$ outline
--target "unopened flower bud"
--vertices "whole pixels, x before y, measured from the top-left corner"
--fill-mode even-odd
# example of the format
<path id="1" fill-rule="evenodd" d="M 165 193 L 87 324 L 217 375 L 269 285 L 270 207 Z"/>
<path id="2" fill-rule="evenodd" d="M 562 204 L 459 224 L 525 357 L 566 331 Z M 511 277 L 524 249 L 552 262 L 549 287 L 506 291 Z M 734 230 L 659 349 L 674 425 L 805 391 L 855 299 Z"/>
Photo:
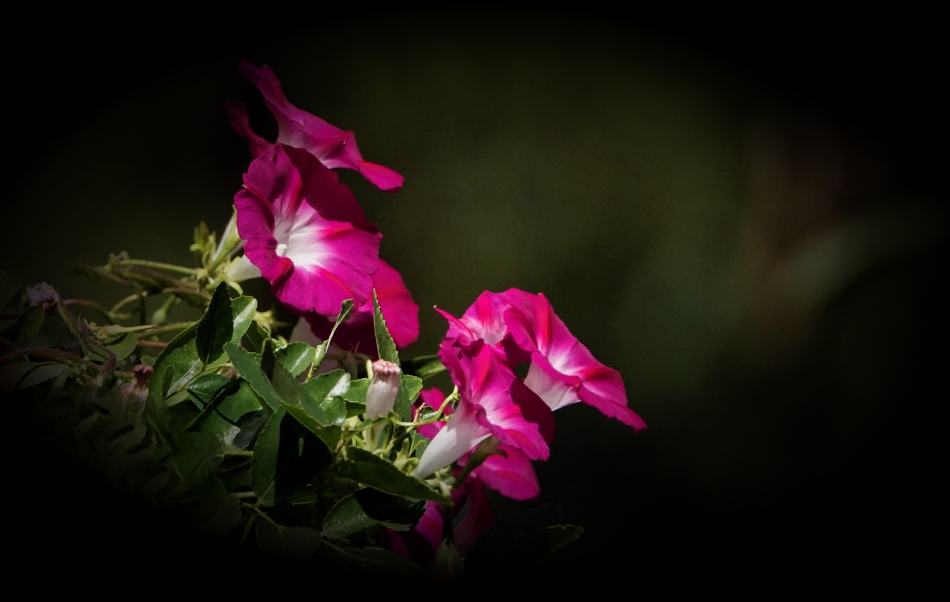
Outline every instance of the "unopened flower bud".
<path id="1" fill-rule="evenodd" d="M 147 389 L 149 379 L 155 370 L 152 366 L 145 364 L 140 364 L 133 367 L 134 381 L 134 388 L 138 390 L 143 391 Z"/>
<path id="2" fill-rule="evenodd" d="M 393 408 L 400 385 L 400 369 L 398 365 L 385 360 L 378 360 L 372 364 L 373 377 L 366 394 L 366 418 L 373 419 L 388 414 Z"/>
<path id="3" fill-rule="evenodd" d="M 50 315 L 56 312 L 60 298 L 58 294 L 52 286 L 44 282 L 42 282 L 26 289 L 27 297 L 30 305 L 39 307 L 43 310 L 45 314 Z"/>

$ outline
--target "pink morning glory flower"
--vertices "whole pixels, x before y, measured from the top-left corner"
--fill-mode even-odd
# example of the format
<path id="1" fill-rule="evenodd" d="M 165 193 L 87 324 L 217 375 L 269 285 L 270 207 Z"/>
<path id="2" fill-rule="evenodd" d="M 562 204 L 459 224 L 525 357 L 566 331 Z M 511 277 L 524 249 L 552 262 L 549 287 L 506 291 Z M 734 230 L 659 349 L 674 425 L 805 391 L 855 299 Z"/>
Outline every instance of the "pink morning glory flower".
<path id="1" fill-rule="evenodd" d="M 505 322 L 512 337 L 520 349 L 530 354 L 531 364 L 525 382 L 553 411 L 580 401 L 594 407 L 606 415 L 617 419 L 637 431 L 645 429 L 647 424 L 629 408 L 625 389 L 619 372 L 598 362 L 586 347 L 571 334 L 543 294 L 534 295 L 517 289 L 510 289 L 502 294 L 512 306 L 505 313 Z"/>
<path id="2" fill-rule="evenodd" d="M 338 181 L 338 176 L 307 151 L 277 144 L 272 154 L 262 155 L 253 161 L 244 177 L 244 188 L 234 197 L 239 235 L 245 240 L 245 256 L 271 284 L 273 292 L 281 302 L 302 315 L 311 311 L 330 316 L 337 314 L 344 300 L 351 299 L 361 305 L 371 296 L 373 275 L 377 268 L 379 247 L 381 236 L 373 225 L 368 223 L 352 192 Z"/>
<path id="3" fill-rule="evenodd" d="M 356 170 L 372 183 L 384 191 L 393 192 L 402 187 L 405 178 L 391 169 L 364 160 L 357 146 L 353 132 L 344 131 L 309 113 L 292 106 L 284 96 L 279 81 L 273 71 L 266 65 L 259 68 L 243 60 L 240 69 L 249 80 L 257 86 L 278 123 L 278 143 L 307 150 L 329 168 L 347 168 Z M 247 140 L 253 157 L 267 152 L 267 142 L 251 130 L 243 104 L 234 102 L 226 104 L 231 125 Z"/>
<path id="4" fill-rule="evenodd" d="M 496 448 L 500 453 L 492 454 L 478 467 L 472 471 L 471 475 L 480 480 L 487 486 L 512 499 L 527 500 L 536 498 L 540 492 L 540 487 L 530 459 L 516 448 L 499 443 Z M 437 387 L 421 391 L 419 402 L 434 409 L 440 407 L 446 396 Z M 439 421 L 419 427 L 417 432 L 429 439 L 433 439 L 444 427 L 446 423 Z M 458 466 L 463 467 L 467 464 L 472 452 L 470 450 L 458 459 Z M 453 412 L 451 406 L 446 406 L 444 413 L 451 416 Z"/>
<path id="5" fill-rule="evenodd" d="M 489 346 L 483 345 L 463 361 L 444 345 L 440 352 L 440 357 L 459 389 L 460 399 L 458 407 L 446 426 L 430 442 L 413 474 L 421 479 L 452 463 L 487 437 L 494 436 L 503 444 L 519 450 L 531 459 L 546 459 L 549 455 L 549 449 L 543 433 L 553 430 L 553 422 L 544 421 L 544 413 L 548 412 L 537 399 L 499 359 Z"/>
<path id="6" fill-rule="evenodd" d="M 418 306 L 413 300 L 399 272 L 380 258 L 377 269 L 372 278 L 372 285 L 376 292 L 382 314 L 397 347 L 402 349 L 414 342 L 419 334 Z M 374 357 L 378 356 L 374 328 L 374 307 L 370 299 L 351 314 L 347 320 L 341 323 L 334 335 L 333 342 L 342 349 L 350 351 L 357 351 Z M 321 340 L 325 340 L 330 334 L 334 322 L 325 316 L 311 313 L 305 315 L 314 335 Z"/>

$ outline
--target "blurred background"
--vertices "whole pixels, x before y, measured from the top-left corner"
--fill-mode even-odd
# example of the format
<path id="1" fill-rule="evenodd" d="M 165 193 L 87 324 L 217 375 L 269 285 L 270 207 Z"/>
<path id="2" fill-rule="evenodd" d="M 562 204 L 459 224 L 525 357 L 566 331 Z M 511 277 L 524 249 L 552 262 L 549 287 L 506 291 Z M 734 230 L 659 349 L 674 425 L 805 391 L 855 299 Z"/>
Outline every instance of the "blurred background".
<path id="1" fill-rule="evenodd" d="M 550 461 L 536 464 L 544 501 L 557 502 L 586 533 L 550 564 L 576 573 L 698 562 L 766 563 L 777 554 L 799 549 L 803 561 L 833 565 L 843 556 L 892 554 L 897 542 L 932 529 L 931 512 L 936 511 L 937 381 L 945 366 L 942 286 L 947 248 L 945 113 L 937 107 L 935 39 L 921 32 L 884 36 L 879 29 L 785 21 L 784 29 L 690 26 L 659 19 L 631 22 L 610 14 L 366 13 L 338 10 L 284 22 L 269 15 L 267 33 L 205 24 L 125 31 L 62 32 L 63 53 L 47 60 L 20 48 L 7 48 L 7 170 L 1 186 L 0 265 L 27 283 L 49 281 L 64 295 L 113 302 L 124 294 L 69 273 L 72 262 L 104 263 L 111 252 L 190 265 L 192 230 L 201 219 L 220 233 L 249 160 L 245 144 L 228 126 L 222 103 L 243 100 L 259 133 L 273 140 L 277 127 L 256 89 L 236 70 L 241 58 L 273 67 L 291 103 L 355 134 L 365 159 L 394 168 L 407 178 L 397 195 L 381 193 L 352 172 L 339 172 L 384 235 L 381 255 L 401 272 L 421 310 L 422 335 L 407 354 L 433 353 L 446 329 L 433 304 L 459 316 L 483 290 L 545 292 L 559 316 L 600 361 L 622 373 L 630 403 L 650 427 L 640 435 L 580 404 L 559 411 Z M 17 462 L 18 475 L 48 489 L 49 508 L 83 508 L 119 547 L 159 536 L 148 518 L 129 531 L 129 511 L 46 454 L 32 451 Z M 42 537 L 73 550 L 87 527 L 60 527 Z M 519 507 L 499 499 L 501 514 Z"/>

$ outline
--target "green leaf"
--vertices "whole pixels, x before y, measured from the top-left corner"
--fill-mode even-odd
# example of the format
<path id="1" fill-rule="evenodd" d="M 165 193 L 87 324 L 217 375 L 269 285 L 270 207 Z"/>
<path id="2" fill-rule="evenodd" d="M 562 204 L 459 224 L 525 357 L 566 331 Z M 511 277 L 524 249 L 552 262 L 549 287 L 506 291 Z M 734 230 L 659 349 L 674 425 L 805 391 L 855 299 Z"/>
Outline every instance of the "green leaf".
<path id="1" fill-rule="evenodd" d="M 295 377 L 300 376 L 306 368 L 310 365 L 314 358 L 314 349 L 305 342 L 294 342 L 279 350 L 275 353 L 277 361 Z"/>
<path id="2" fill-rule="evenodd" d="M 246 335 L 253 347 L 259 352 L 263 351 L 264 342 L 269 336 L 265 329 L 256 321 L 252 321 L 246 333 Z"/>
<path id="3" fill-rule="evenodd" d="M 389 462 L 367 451 L 358 449 L 347 449 L 351 459 L 342 465 L 338 473 L 340 477 L 354 480 L 389 494 L 416 500 L 431 500 L 451 505 L 451 499 L 432 489 L 424 482 L 416 478 L 403 473 Z"/>
<path id="4" fill-rule="evenodd" d="M 400 387 L 397 393 L 397 398 L 394 404 L 393 410 L 402 422 L 411 420 L 412 412 L 412 404 L 418 396 L 423 386 L 421 378 L 414 376 L 401 375 L 400 380 Z"/>
<path id="5" fill-rule="evenodd" d="M 333 506 L 326 516 L 323 523 L 323 535 L 330 539 L 339 539 L 362 531 L 378 523 L 378 521 L 367 515 L 363 509 L 355 495 L 349 495 Z"/>
<path id="6" fill-rule="evenodd" d="M 365 408 L 365 396 L 371 381 L 365 378 L 361 379 L 351 380 L 348 390 L 341 395 L 343 399 L 349 402 L 355 402 L 363 404 Z"/>
<path id="7" fill-rule="evenodd" d="M 431 377 L 444 372 L 446 369 L 437 355 L 425 355 L 413 358 L 403 363 L 401 367 L 403 374 L 408 375 L 416 376 L 424 381 Z"/>
<path id="8" fill-rule="evenodd" d="M 241 385 L 240 381 L 229 381 L 219 389 L 196 417 L 186 428 L 186 430 L 197 430 L 203 421 L 207 419 L 216 408 L 222 402 L 228 397 L 238 392 Z"/>
<path id="9" fill-rule="evenodd" d="M 179 333 L 162 351 L 156 359 L 154 366 L 155 370 L 149 381 L 149 394 L 154 403 L 160 404 L 168 397 L 185 388 L 202 370 L 203 364 L 197 353 L 196 342 L 196 333 L 198 325 L 197 323 Z"/>
<path id="10" fill-rule="evenodd" d="M 381 311 L 375 289 L 373 292 L 374 316 L 374 327 L 378 350 L 379 358 L 399 365 L 399 359 L 395 344 L 389 332 L 384 318 Z"/>
<path id="11" fill-rule="evenodd" d="M 226 283 L 221 282 L 215 290 L 207 310 L 198 324 L 196 346 L 199 358 L 206 364 L 210 364 L 220 356 L 224 349 L 224 345 L 231 341 L 234 329 L 231 302 Z"/>
<path id="12" fill-rule="evenodd" d="M 314 366 L 319 368 L 328 350 L 329 345 L 333 337 L 338 326 L 348 318 L 354 307 L 354 303 L 352 299 L 348 299 L 343 301 L 341 308 L 330 334 L 324 342 L 316 348 L 314 360 Z"/>
<path id="13" fill-rule="evenodd" d="M 332 425 L 323 408 L 310 394 L 307 388 L 296 380 L 288 371 L 278 364 L 274 366 L 273 386 L 281 401 L 282 407 L 308 429 L 323 440 L 330 449 L 334 448 L 339 440 L 341 432 L 339 428 Z"/>
<path id="14" fill-rule="evenodd" d="M 5 328 L 0 334 L 3 338 L 13 342 L 20 347 L 26 347 L 39 331 L 45 319 L 45 315 L 42 309 L 36 306 L 30 306 L 24 310 L 16 320 Z"/>
<path id="15" fill-rule="evenodd" d="M 361 549 L 337 547 L 337 552 L 346 560 L 373 573 L 405 577 L 420 577 L 422 573 L 421 569 L 414 563 L 392 552 L 376 547 L 369 547 Z"/>
<path id="16" fill-rule="evenodd" d="M 225 346 L 225 350 L 228 354 L 232 363 L 241 376 L 248 381 L 253 389 L 274 413 L 282 407 L 281 400 L 270 381 L 264 374 L 261 367 L 261 359 L 229 342 Z"/>
<path id="17" fill-rule="evenodd" d="M 259 521 L 256 527 L 256 532 L 259 545 L 262 552 L 294 561 L 301 562 L 312 556 L 321 543 L 320 534 L 313 529 L 306 527 L 277 527 L 265 521 Z"/>
<path id="18" fill-rule="evenodd" d="M 203 407 L 208 404 L 217 392 L 230 381 L 226 376 L 211 372 L 203 374 L 194 379 L 187 387 L 187 392 L 193 395 L 199 407 Z"/>
<path id="19" fill-rule="evenodd" d="M 258 436 L 252 459 L 252 485 L 255 492 L 261 499 L 264 506 L 271 506 L 288 497 L 307 484 L 321 471 L 329 466 L 333 460 L 332 454 L 323 442 L 309 431 L 303 428 L 299 422 L 283 410 L 278 410 L 270 417 Z"/>
<path id="20" fill-rule="evenodd" d="M 121 360 L 126 358 L 135 350 L 138 340 L 136 335 L 132 332 L 125 332 L 100 343 L 114 354 L 117 360 Z M 103 360 L 107 359 L 104 355 L 100 354 L 96 347 L 90 346 L 88 348 L 90 355 Z"/>
<path id="21" fill-rule="evenodd" d="M 354 495 L 364 513 L 369 517 L 384 524 L 390 528 L 400 531 L 405 531 L 415 526 L 424 514 L 426 505 L 426 501 L 417 501 L 413 502 L 399 496 L 394 496 L 370 487 L 357 491 Z"/>
<path id="22" fill-rule="evenodd" d="M 70 368 L 67 364 L 52 362 L 46 362 L 38 363 L 17 361 L 0 367 L 0 391 L 10 391 L 16 389 L 24 389 L 57 377 Z"/>
<path id="23" fill-rule="evenodd" d="M 323 411 L 328 425 L 341 426 L 348 416 L 346 404 L 340 396 L 348 390 L 350 379 L 349 374 L 344 370 L 339 369 L 331 372 L 319 375 L 303 385 L 308 394 L 316 401 Z"/>
<path id="24" fill-rule="evenodd" d="M 248 332 L 252 324 L 255 324 L 254 319 L 258 304 L 256 299 L 250 296 L 240 296 L 231 300 L 231 308 L 232 334 L 230 342 L 235 345 L 239 345 L 242 337 Z"/>

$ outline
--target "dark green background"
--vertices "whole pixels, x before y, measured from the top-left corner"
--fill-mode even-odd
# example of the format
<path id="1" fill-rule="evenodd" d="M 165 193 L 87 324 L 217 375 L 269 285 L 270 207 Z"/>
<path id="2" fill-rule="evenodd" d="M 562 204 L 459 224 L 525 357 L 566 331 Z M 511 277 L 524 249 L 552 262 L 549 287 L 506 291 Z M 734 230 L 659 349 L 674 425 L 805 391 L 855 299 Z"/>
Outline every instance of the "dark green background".
<path id="1" fill-rule="evenodd" d="M 384 236 L 381 255 L 400 270 L 421 309 L 422 336 L 408 353 L 432 353 L 446 329 L 432 305 L 460 315 L 481 291 L 516 287 L 546 294 L 561 318 L 600 361 L 622 372 L 631 405 L 650 426 L 640 435 L 580 404 L 559 412 L 550 461 L 536 465 L 544 501 L 558 502 L 586 534 L 552 564 L 579 571 L 697 561 L 759 562 L 797 548 L 812 562 L 833 562 L 840 555 L 892 549 L 887 542 L 927 528 L 932 496 L 928 468 L 937 447 L 930 386 L 943 368 L 940 284 L 946 274 L 945 183 L 933 145 L 947 129 L 937 110 L 930 40 L 925 34 L 898 44 L 873 32 L 798 22 L 798 29 L 683 26 L 660 19 L 629 22 L 616 15 L 337 12 L 261 32 L 200 25 L 84 36 L 72 31 L 55 60 L 11 48 L 13 74 L 7 81 L 8 168 L 3 186 L 2 265 L 28 282 L 48 280 L 64 295 L 114 301 L 123 291 L 98 288 L 67 271 L 70 262 L 104 262 L 110 252 L 187 264 L 192 229 L 201 219 L 220 232 L 249 159 L 244 144 L 225 122 L 224 101 L 245 101 L 257 131 L 273 139 L 276 127 L 258 93 L 236 69 L 241 58 L 273 67 L 290 102 L 356 134 L 364 157 L 404 174 L 406 186 L 396 195 L 381 193 L 352 173 L 341 173 Z M 106 496 L 97 521 L 122 545 L 134 545 L 137 536 L 109 525 L 132 516 Z M 27 475 L 43 474 L 57 457 L 28 454 L 21 465 Z M 91 488 L 71 502 L 92 506 L 100 490 Z M 155 541 L 151 518 L 144 517 L 140 537 Z M 65 539 L 83 538 L 86 532 L 65 529 Z"/>

